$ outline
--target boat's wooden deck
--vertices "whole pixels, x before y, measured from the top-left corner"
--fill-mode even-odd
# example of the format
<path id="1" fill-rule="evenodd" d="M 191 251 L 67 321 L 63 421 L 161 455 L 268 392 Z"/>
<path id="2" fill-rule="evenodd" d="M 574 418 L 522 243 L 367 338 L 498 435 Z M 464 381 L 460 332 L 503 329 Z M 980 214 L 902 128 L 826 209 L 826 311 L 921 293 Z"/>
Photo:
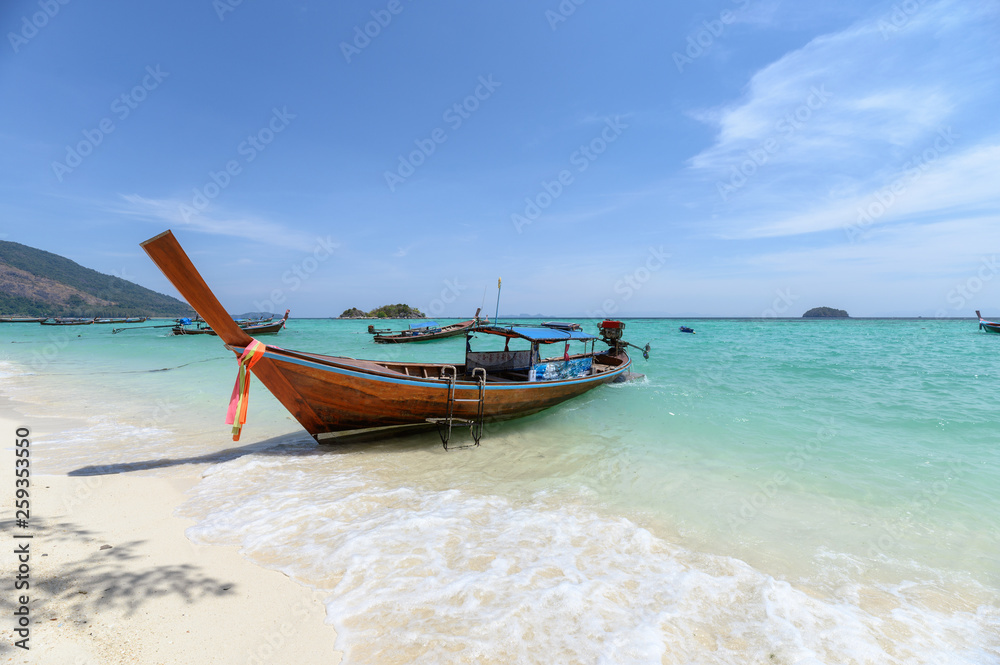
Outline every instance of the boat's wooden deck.
<path id="1" fill-rule="evenodd" d="M 450 370 L 446 375 L 444 368 L 450 365 L 443 363 L 406 363 L 363 360 L 272 348 L 270 349 L 281 354 L 317 361 L 326 364 L 386 375 L 406 376 L 421 379 L 445 381 L 451 374 Z M 616 370 L 625 360 L 614 355 L 598 354 L 593 356 L 592 375 L 604 374 Z M 506 370 L 487 374 L 487 382 L 529 382 L 529 372 L 525 370 Z M 476 380 L 468 372 L 464 363 L 454 365 L 459 381 L 467 382 Z M 562 357 L 543 359 L 539 362 L 563 362 Z M 574 359 L 588 357 L 583 354 L 569 356 Z"/>

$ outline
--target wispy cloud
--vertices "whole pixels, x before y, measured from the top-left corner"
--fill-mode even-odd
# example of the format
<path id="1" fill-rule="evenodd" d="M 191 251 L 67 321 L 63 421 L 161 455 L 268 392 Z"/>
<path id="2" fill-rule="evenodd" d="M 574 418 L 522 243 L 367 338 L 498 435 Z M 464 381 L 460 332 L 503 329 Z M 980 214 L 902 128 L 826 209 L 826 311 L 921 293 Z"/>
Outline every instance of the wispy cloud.
<path id="1" fill-rule="evenodd" d="M 796 275 L 821 275 L 825 278 L 838 274 L 875 282 L 890 278 L 910 279 L 915 271 L 926 277 L 937 278 L 967 271 L 978 264 L 985 253 L 994 254 L 1000 246 L 1000 214 L 991 214 L 984 216 L 957 217 L 928 223 L 905 223 L 877 229 L 866 242 L 857 244 L 839 243 L 810 247 L 798 246 L 746 256 L 731 261 L 758 274 L 776 270 L 782 273 Z M 969 237 L 976 237 L 976 242 L 969 242 Z"/>
<path id="2" fill-rule="evenodd" d="M 972 135 L 965 127 L 983 128 L 982 111 L 1000 79 L 1000 50 L 986 46 L 994 38 L 980 7 L 948 2 L 923 4 L 896 26 L 877 14 L 838 33 L 821 36 L 753 74 L 740 101 L 690 114 L 717 129 L 714 143 L 690 159 L 688 175 L 713 192 L 702 203 L 715 211 L 714 223 L 720 236 L 734 238 L 791 236 L 846 227 L 857 220 L 859 206 L 900 178 L 929 151 L 934 162 L 909 181 L 912 186 L 876 217 L 879 225 L 958 211 L 1000 209 L 1000 194 L 988 180 L 1000 164 L 997 122 L 989 135 Z M 958 135 L 953 145 L 939 146 L 941 131 Z"/>
<path id="3" fill-rule="evenodd" d="M 182 206 L 190 207 L 190 202 L 171 199 L 150 199 L 137 194 L 121 194 L 121 203 L 108 206 L 107 211 L 129 218 L 150 223 L 165 224 L 173 228 L 184 228 L 195 232 L 234 237 L 304 251 L 311 251 L 317 241 L 314 237 L 273 221 L 253 216 L 239 215 L 220 217 L 204 214 L 184 214 Z"/>
<path id="4" fill-rule="evenodd" d="M 955 215 L 1000 210 L 1000 197 L 996 174 L 1000 172 L 1000 143 L 975 147 L 950 157 L 940 157 L 939 161 L 922 161 L 923 152 L 918 152 L 883 179 L 873 183 L 868 190 L 859 190 L 852 195 L 826 199 L 801 212 L 756 223 L 750 217 L 743 218 L 747 228 L 734 230 L 728 237 L 737 238 L 757 238 L 793 235 L 839 229 L 844 229 L 846 240 L 854 240 L 860 235 L 867 235 L 875 226 L 903 220 L 942 214 Z"/>

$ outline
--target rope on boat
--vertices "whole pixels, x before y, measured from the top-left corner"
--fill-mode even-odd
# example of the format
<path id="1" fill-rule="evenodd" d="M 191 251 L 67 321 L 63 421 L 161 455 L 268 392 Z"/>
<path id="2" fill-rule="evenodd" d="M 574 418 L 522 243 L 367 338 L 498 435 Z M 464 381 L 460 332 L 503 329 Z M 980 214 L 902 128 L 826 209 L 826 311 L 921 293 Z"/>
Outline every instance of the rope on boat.
<path id="1" fill-rule="evenodd" d="M 255 339 L 245 349 L 239 360 L 239 370 L 227 414 L 227 423 L 232 425 L 233 441 L 239 441 L 242 427 L 246 420 L 248 406 L 250 379 L 251 375 L 249 371 L 264 355 L 267 346 Z"/>

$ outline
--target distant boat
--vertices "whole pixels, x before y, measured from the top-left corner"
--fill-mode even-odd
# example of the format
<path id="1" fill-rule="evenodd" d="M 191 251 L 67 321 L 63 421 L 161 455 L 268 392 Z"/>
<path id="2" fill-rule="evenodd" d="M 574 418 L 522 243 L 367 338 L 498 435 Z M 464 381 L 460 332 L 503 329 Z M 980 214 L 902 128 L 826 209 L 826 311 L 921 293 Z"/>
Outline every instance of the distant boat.
<path id="1" fill-rule="evenodd" d="M 41 325 L 56 326 L 67 326 L 90 325 L 94 323 L 95 319 L 76 319 L 59 318 L 52 320 L 43 320 L 39 322 Z"/>
<path id="2" fill-rule="evenodd" d="M 992 333 L 1000 333 L 1000 323 L 986 320 L 982 318 L 979 310 L 976 310 L 977 317 L 979 318 L 979 329 Z"/>
<path id="3" fill-rule="evenodd" d="M 374 342 L 383 344 L 428 341 L 461 335 L 481 323 L 479 313 L 481 308 L 477 308 L 473 319 L 441 327 L 435 321 L 429 321 L 411 324 L 409 330 L 394 332 L 386 330 L 376 330 L 373 325 L 369 325 L 368 332 L 374 335 Z"/>
<path id="4" fill-rule="evenodd" d="M 0 317 L 0 322 L 7 323 L 40 323 L 47 320 L 48 317 Z"/>
<path id="5" fill-rule="evenodd" d="M 239 328 L 249 333 L 258 335 L 265 334 L 276 334 L 284 328 L 289 315 L 290 310 L 286 310 L 283 318 L 276 322 L 268 323 L 273 317 L 267 319 L 259 320 L 255 323 L 241 323 L 237 321 L 233 321 Z M 217 336 L 216 332 L 202 321 L 194 322 L 190 319 L 180 319 L 171 331 L 171 335 L 197 335 L 204 334 Z M 192 323 L 196 323 L 196 328 L 187 328 Z M 245 322 L 250 320 L 243 319 L 239 321 Z"/>
<path id="6" fill-rule="evenodd" d="M 141 317 L 108 318 L 96 318 L 94 321 L 95 324 L 130 323 L 141 323 L 147 321 L 148 317 Z"/>
<path id="7" fill-rule="evenodd" d="M 694 334 L 696 331 L 692 328 L 684 326 L 680 326 L 679 331 L 682 333 L 689 333 Z"/>
<path id="8" fill-rule="evenodd" d="M 272 316 L 264 317 L 263 316 L 237 319 L 235 320 L 237 324 L 242 327 L 252 325 L 257 325 L 270 322 L 275 318 L 271 315 Z"/>
<path id="9" fill-rule="evenodd" d="M 549 321 L 541 323 L 543 327 L 551 328 L 555 329 L 577 331 L 581 330 L 580 324 L 572 322 Z"/>
<path id="10" fill-rule="evenodd" d="M 626 351 L 629 344 L 622 339 L 624 323 L 606 320 L 600 325 L 601 339 L 583 332 L 540 328 L 488 326 L 475 332 L 520 341 L 529 348 L 473 351 L 466 345 L 465 359 L 454 363 L 427 363 L 403 361 L 372 361 L 289 350 L 259 342 L 237 326 L 216 298 L 169 230 L 140 244 L 188 303 L 208 322 L 240 360 L 240 372 L 227 421 L 234 424 L 233 437 L 238 441 L 241 423 L 245 421 L 250 373 L 256 376 L 318 442 L 335 442 L 342 433 L 382 435 L 388 430 L 437 428 L 447 449 L 453 426 L 469 426 L 477 446 L 485 423 L 530 415 L 569 400 L 604 384 L 628 377 L 632 362 Z M 557 356 L 543 359 L 540 350 L 557 344 Z M 569 354 L 570 342 L 584 344 L 583 353 Z M 603 341 L 609 348 L 594 350 L 596 341 Z"/>
<path id="11" fill-rule="evenodd" d="M 248 333 L 257 335 L 266 334 L 276 334 L 285 327 L 290 312 L 287 308 L 283 316 L 279 321 L 272 322 L 273 316 L 266 319 L 260 319 L 247 325 L 240 326 L 241 329 Z M 210 334 L 217 335 L 213 330 Z"/>

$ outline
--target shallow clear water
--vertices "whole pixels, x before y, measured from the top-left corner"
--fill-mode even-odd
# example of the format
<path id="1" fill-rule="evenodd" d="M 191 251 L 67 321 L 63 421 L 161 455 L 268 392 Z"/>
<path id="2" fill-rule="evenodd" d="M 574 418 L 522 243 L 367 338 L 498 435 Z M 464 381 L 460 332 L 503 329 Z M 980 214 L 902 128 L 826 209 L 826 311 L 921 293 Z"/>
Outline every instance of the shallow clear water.
<path id="1" fill-rule="evenodd" d="M 679 320 L 627 320 L 627 339 L 654 347 L 650 360 L 635 359 L 645 381 L 602 388 L 539 415 L 489 427 L 480 449 L 444 452 L 435 433 L 336 448 L 318 447 L 256 382 L 242 442 L 232 443 L 223 420 L 237 365 L 216 338 L 167 337 L 157 328 L 110 335 L 110 325 L 62 329 L 18 324 L 0 326 L 1 388 L 30 414 L 82 417 L 88 425 L 38 439 L 39 471 L 70 473 L 140 472 L 166 474 L 198 464 L 205 476 L 181 511 L 197 521 L 188 536 L 199 542 L 240 545 L 249 558 L 329 593 L 329 613 L 350 662 L 1000 663 L 1000 452 L 996 403 L 1000 337 L 978 332 L 970 321 L 884 321 L 716 320 L 691 322 L 698 334 L 679 334 Z M 291 320 L 287 331 L 267 340 L 288 348 L 368 358 L 457 361 L 463 353 L 462 338 L 399 346 L 374 345 L 363 321 Z"/>

